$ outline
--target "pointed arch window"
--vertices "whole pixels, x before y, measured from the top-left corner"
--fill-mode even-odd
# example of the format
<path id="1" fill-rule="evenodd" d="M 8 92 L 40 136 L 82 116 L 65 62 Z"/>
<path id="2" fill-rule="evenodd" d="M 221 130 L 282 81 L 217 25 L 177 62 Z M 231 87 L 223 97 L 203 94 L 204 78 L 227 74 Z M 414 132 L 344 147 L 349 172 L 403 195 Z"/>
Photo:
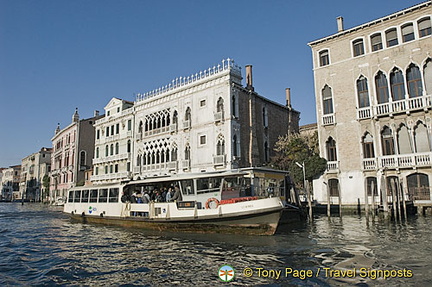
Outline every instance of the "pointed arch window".
<path id="1" fill-rule="evenodd" d="M 336 141 L 331 137 L 327 140 L 326 144 L 327 156 L 327 160 L 330 161 L 337 161 L 337 160 Z"/>
<path id="2" fill-rule="evenodd" d="M 367 80 L 365 77 L 361 76 L 357 81 L 357 88 L 358 98 L 359 108 L 369 107 L 370 105 L 369 100 L 368 85 Z"/>
<path id="3" fill-rule="evenodd" d="M 408 129 L 405 125 L 401 125 L 397 132 L 397 139 L 399 154 L 408 154 L 412 153 L 411 143 L 409 134 Z"/>
<path id="4" fill-rule="evenodd" d="M 327 85 L 326 84 L 322 91 L 323 108 L 323 112 L 325 115 L 328 114 L 332 114 L 333 112 L 333 107 L 332 92 L 331 88 Z"/>
<path id="5" fill-rule="evenodd" d="M 424 77 L 426 93 L 427 94 L 429 95 L 432 94 L 432 59 L 429 58 L 426 62 L 423 68 Z"/>
<path id="6" fill-rule="evenodd" d="M 223 136 L 219 136 L 218 139 L 216 149 L 216 154 L 219 155 L 224 155 L 225 153 L 225 141 Z"/>
<path id="7" fill-rule="evenodd" d="M 187 144 L 185 150 L 185 160 L 190 160 L 190 156 L 191 156 L 190 152 L 190 148 L 189 144 Z"/>
<path id="8" fill-rule="evenodd" d="M 407 70 L 407 81 L 409 97 L 412 98 L 422 96 L 423 90 L 422 85 L 421 74 L 419 69 L 416 65 L 412 64 L 411 64 Z"/>
<path id="9" fill-rule="evenodd" d="M 392 73 L 390 75 L 391 88 L 392 96 L 393 101 L 396 101 L 401 100 L 405 98 L 405 94 L 404 79 L 402 72 L 398 69 L 394 69 Z"/>
<path id="10" fill-rule="evenodd" d="M 416 152 L 421 153 L 426 152 L 430 152 L 429 136 L 428 135 L 426 126 L 423 123 L 419 122 L 414 129 L 414 136 Z"/>
<path id="11" fill-rule="evenodd" d="M 376 75 L 375 79 L 376 91 L 378 104 L 388 103 L 389 101 L 389 97 L 388 82 L 386 76 L 381 71 Z"/>
<path id="12" fill-rule="evenodd" d="M 394 143 L 394 141 L 392 131 L 389 127 L 385 126 L 381 133 L 382 141 L 382 146 L 383 154 L 384 156 L 388 155 L 392 155 L 395 154 Z"/>
<path id="13" fill-rule="evenodd" d="M 371 133 L 366 133 L 366 134 L 363 138 L 363 157 L 366 158 L 375 158 L 374 148 L 373 141 L 373 137 L 369 134 Z"/>

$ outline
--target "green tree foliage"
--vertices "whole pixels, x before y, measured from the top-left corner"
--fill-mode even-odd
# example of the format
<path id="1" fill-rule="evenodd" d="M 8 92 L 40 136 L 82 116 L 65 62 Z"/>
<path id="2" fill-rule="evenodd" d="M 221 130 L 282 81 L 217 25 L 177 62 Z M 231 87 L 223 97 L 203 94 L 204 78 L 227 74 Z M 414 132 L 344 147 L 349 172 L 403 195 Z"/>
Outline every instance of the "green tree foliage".
<path id="1" fill-rule="evenodd" d="M 310 181 L 320 176 L 326 170 L 327 160 L 319 156 L 319 152 L 318 135 L 316 131 L 312 134 L 308 135 L 293 134 L 282 137 L 281 136 L 275 146 L 276 156 L 272 158 L 271 164 L 276 168 L 289 171 L 291 177 L 297 186 L 303 187 L 303 170 L 295 163 L 297 162 L 301 164 L 304 162 L 306 179 Z"/>

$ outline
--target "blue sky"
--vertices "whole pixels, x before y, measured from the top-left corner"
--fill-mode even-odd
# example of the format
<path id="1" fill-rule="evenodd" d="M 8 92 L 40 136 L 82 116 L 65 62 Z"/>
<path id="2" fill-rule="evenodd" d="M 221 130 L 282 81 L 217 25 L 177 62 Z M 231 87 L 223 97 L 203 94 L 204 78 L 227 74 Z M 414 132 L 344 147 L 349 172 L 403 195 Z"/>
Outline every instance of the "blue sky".
<path id="1" fill-rule="evenodd" d="M 70 123 L 74 109 L 78 107 L 81 118 L 91 117 L 94 110 L 101 110 L 113 96 L 133 101 L 136 93 L 144 93 L 167 84 L 177 77 L 190 75 L 218 64 L 228 57 L 232 58 L 242 67 L 249 64 L 253 65 L 253 78 L 255 90 L 262 95 L 280 103 L 285 103 L 285 88 L 290 87 L 293 107 L 301 112 L 301 125 L 316 122 L 311 51 L 306 43 L 336 33 L 336 17 L 343 16 L 346 29 L 384 16 L 421 2 L 422 1 L 366 0 L 360 2 L 341 0 L 330 1 L 310 0 L 298 1 L 284 0 L 219 0 L 215 1 L 179 0 L 84 0 L 0 0 L 0 168 L 21 163 L 21 159 L 43 147 L 51 147 L 51 139 L 58 122 L 62 128 Z"/>

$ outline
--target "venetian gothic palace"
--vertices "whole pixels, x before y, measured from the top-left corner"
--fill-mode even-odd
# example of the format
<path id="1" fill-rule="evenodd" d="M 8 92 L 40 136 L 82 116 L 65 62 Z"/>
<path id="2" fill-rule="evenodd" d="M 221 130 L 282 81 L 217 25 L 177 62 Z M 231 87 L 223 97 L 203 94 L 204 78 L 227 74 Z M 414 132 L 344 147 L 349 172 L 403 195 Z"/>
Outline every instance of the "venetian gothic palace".
<path id="1" fill-rule="evenodd" d="M 218 65 L 185 77 L 179 77 L 164 87 L 142 94 L 138 94 L 134 102 L 113 98 L 106 104 L 104 116 L 96 115 L 89 119 L 80 120 L 77 111 L 73 116 L 71 124 L 62 130 L 58 128 L 52 140 L 53 146 L 51 181 L 51 197 L 66 196 L 66 190 L 76 185 L 82 185 L 86 183 L 100 184 L 138 179 L 154 176 L 194 172 L 210 172 L 252 166 L 266 166 L 274 152 L 273 148 L 279 137 L 294 132 L 298 132 L 299 117 L 300 113 L 291 107 L 290 89 L 286 89 L 286 104 L 282 105 L 259 95 L 254 89 L 251 65 L 246 66 L 246 85 L 242 85 L 242 77 L 241 68 L 231 59 L 226 59 Z"/>
<path id="2" fill-rule="evenodd" d="M 321 156 L 328 160 L 327 170 L 322 177 L 314 182 L 314 191 L 315 199 L 323 203 L 337 203 L 340 199 L 343 205 L 372 204 L 384 204 L 399 201 L 409 200 L 418 205 L 431 205 L 432 147 L 432 47 L 431 24 L 432 11 L 431 0 L 392 14 L 346 30 L 343 26 L 343 18 L 337 18 L 338 33 L 308 43 L 312 50 L 319 139 Z"/>

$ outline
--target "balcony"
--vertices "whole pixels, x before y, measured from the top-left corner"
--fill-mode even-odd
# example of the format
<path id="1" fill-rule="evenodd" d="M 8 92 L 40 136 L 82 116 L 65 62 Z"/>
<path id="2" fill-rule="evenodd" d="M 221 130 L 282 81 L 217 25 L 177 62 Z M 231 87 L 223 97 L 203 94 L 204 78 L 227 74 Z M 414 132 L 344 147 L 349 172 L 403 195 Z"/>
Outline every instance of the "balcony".
<path id="1" fill-rule="evenodd" d="M 214 114 L 214 120 L 216 123 L 219 122 L 223 121 L 223 112 L 217 112 L 215 113 Z"/>
<path id="2" fill-rule="evenodd" d="M 190 167 L 190 160 L 182 160 L 182 167 L 184 170 L 188 170 Z"/>
<path id="3" fill-rule="evenodd" d="M 379 168 L 396 169 L 404 168 L 423 167 L 430 167 L 432 164 L 432 155 L 431 151 L 426 153 L 417 153 L 411 154 L 395 155 L 381 156 L 376 159 L 368 158 L 370 159 L 363 159 L 363 170 L 374 170 Z"/>
<path id="4" fill-rule="evenodd" d="M 335 123 L 335 119 L 334 114 L 327 114 L 322 117 L 322 124 L 325 125 L 333 125 Z"/>
<path id="5" fill-rule="evenodd" d="M 226 156 L 227 155 L 214 155 L 213 158 L 213 162 L 214 166 L 225 166 Z"/>
<path id="6" fill-rule="evenodd" d="M 191 125 L 191 121 L 190 120 L 187 120 L 183 121 L 183 129 L 187 130 L 185 129 L 190 129 Z"/>
<path id="7" fill-rule="evenodd" d="M 357 109 L 357 119 L 359 120 L 368 119 L 373 117 L 388 116 L 386 115 L 392 116 L 399 113 L 406 113 L 408 114 L 413 111 L 426 110 L 432 108 L 432 102 L 431 95 L 420 96 L 422 97 L 409 98 L 397 101 L 380 104 L 372 107 L 368 107 Z"/>
<path id="8" fill-rule="evenodd" d="M 328 161 L 327 164 L 327 172 L 337 172 L 339 168 L 339 166 L 338 161 Z"/>

